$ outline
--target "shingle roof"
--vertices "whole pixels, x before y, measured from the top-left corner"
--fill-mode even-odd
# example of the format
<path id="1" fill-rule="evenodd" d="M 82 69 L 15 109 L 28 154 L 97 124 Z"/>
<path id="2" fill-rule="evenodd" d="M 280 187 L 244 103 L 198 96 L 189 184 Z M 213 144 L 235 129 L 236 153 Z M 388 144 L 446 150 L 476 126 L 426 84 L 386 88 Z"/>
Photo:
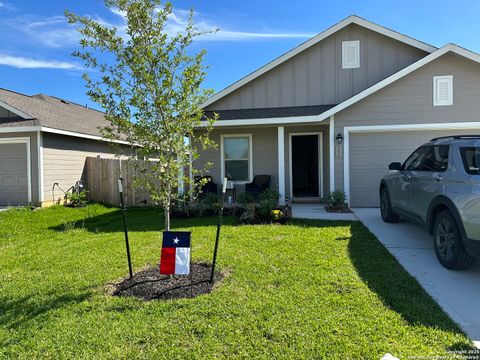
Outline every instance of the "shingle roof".
<path id="1" fill-rule="evenodd" d="M 31 96 L 22 94 L 5 89 L 0 89 L 0 101 L 1 101 L 18 110 L 31 116 L 31 119 L 23 119 L 18 117 L 0 120 L 0 127 L 39 126 L 97 136 L 101 136 L 100 129 L 108 125 L 102 112 L 74 103 L 59 98 L 41 94 Z"/>
<path id="2" fill-rule="evenodd" d="M 332 105 L 305 106 L 285 107 L 266 108 L 248 109 L 223 110 L 205 111 L 205 116 L 209 118 L 213 117 L 214 112 L 220 115 L 219 116 L 218 120 L 252 119 L 274 118 L 281 117 L 288 117 L 305 116 L 318 115 L 332 108 L 337 105 L 332 104 Z"/>

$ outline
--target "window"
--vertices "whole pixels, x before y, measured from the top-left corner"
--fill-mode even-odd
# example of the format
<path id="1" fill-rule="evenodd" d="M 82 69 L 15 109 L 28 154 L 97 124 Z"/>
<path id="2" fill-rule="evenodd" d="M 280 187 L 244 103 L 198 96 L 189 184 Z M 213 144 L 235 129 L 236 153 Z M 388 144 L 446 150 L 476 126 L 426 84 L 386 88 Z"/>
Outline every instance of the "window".
<path id="1" fill-rule="evenodd" d="M 437 76 L 433 77 L 433 106 L 447 106 L 453 104 L 453 75 L 447 76 Z"/>
<path id="2" fill-rule="evenodd" d="M 226 176 L 229 180 L 243 182 L 247 182 L 251 181 L 252 169 L 252 158 L 251 134 L 241 135 L 222 135 L 222 177 Z"/>
<path id="3" fill-rule="evenodd" d="M 462 160 L 465 170 L 468 174 L 475 175 L 480 175 L 480 148 L 476 147 L 460 147 L 460 152 Z"/>
<path id="4" fill-rule="evenodd" d="M 356 40 L 357 41 L 342 41 L 342 69 L 360 68 L 360 41 Z"/>
<path id="5" fill-rule="evenodd" d="M 441 145 L 439 146 L 429 146 L 425 147 L 426 151 L 422 162 L 420 166 L 419 166 L 417 170 L 421 171 L 442 172 L 446 170 L 448 166 L 449 145 Z"/>
<path id="6" fill-rule="evenodd" d="M 426 152 L 426 147 L 421 147 L 416 150 L 409 156 L 405 162 L 402 167 L 402 170 L 418 170 L 422 162 Z"/>

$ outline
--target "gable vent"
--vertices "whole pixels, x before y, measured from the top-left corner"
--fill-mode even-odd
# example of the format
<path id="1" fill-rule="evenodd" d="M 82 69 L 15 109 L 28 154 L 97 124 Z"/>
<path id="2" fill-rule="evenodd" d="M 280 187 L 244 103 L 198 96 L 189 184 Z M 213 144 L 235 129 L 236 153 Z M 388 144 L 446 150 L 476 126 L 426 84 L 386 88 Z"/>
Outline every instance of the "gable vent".
<path id="1" fill-rule="evenodd" d="M 360 68 L 360 41 L 356 40 L 357 41 L 342 41 L 342 69 Z"/>
<path id="2" fill-rule="evenodd" d="M 435 76 L 433 79 L 433 106 L 447 106 L 453 104 L 453 75 L 447 76 Z"/>

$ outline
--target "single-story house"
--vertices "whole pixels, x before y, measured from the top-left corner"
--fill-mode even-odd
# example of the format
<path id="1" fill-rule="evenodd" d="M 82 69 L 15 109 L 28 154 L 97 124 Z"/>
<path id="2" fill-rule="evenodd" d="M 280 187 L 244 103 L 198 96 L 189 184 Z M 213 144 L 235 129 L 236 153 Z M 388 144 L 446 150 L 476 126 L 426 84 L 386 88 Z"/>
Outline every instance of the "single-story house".
<path id="1" fill-rule="evenodd" d="M 86 156 L 114 157 L 114 150 L 102 137 L 99 129 L 107 125 L 103 113 L 62 99 L 41 94 L 29 96 L 0 88 L 0 206 L 31 204 L 37 206 L 47 206 L 59 201 L 64 195 L 55 184 L 66 191 L 84 176 Z"/>
<path id="2" fill-rule="evenodd" d="M 455 134 L 480 133 L 480 55 L 450 43 L 438 48 L 355 16 L 350 16 L 328 29 L 241 79 L 209 98 L 203 105 L 206 114 L 219 113 L 212 136 L 219 145 L 217 149 L 203 151 L 198 162 L 210 162 L 214 164 L 210 172 L 217 184 L 226 174 L 240 190 L 257 175 L 271 175 L 271 187 L 279 190 L 282 204 L 288 198 L 295 201 L 317 199 L 335 190 L 344 191 L 351 207 L 377 207 L 379 203 L 378 189 L 381 177 L 386 171 L 390 162 L 404 160 L 414 149 L 433 137 Z"/>

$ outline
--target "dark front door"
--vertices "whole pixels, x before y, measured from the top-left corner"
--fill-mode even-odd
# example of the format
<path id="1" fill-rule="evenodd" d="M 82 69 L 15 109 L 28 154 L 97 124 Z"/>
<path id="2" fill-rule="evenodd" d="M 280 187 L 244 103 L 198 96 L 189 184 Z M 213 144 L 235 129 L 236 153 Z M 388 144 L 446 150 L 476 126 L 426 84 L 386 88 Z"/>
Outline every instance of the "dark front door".
<path id="1" fill-rule="evenodd" d="M 292 157 L 291 161 L 292 167 L 292 188 L 294 197 L 319 197 L 319 146 L 318 135 L 294 135 L 292 138 Z"/>

